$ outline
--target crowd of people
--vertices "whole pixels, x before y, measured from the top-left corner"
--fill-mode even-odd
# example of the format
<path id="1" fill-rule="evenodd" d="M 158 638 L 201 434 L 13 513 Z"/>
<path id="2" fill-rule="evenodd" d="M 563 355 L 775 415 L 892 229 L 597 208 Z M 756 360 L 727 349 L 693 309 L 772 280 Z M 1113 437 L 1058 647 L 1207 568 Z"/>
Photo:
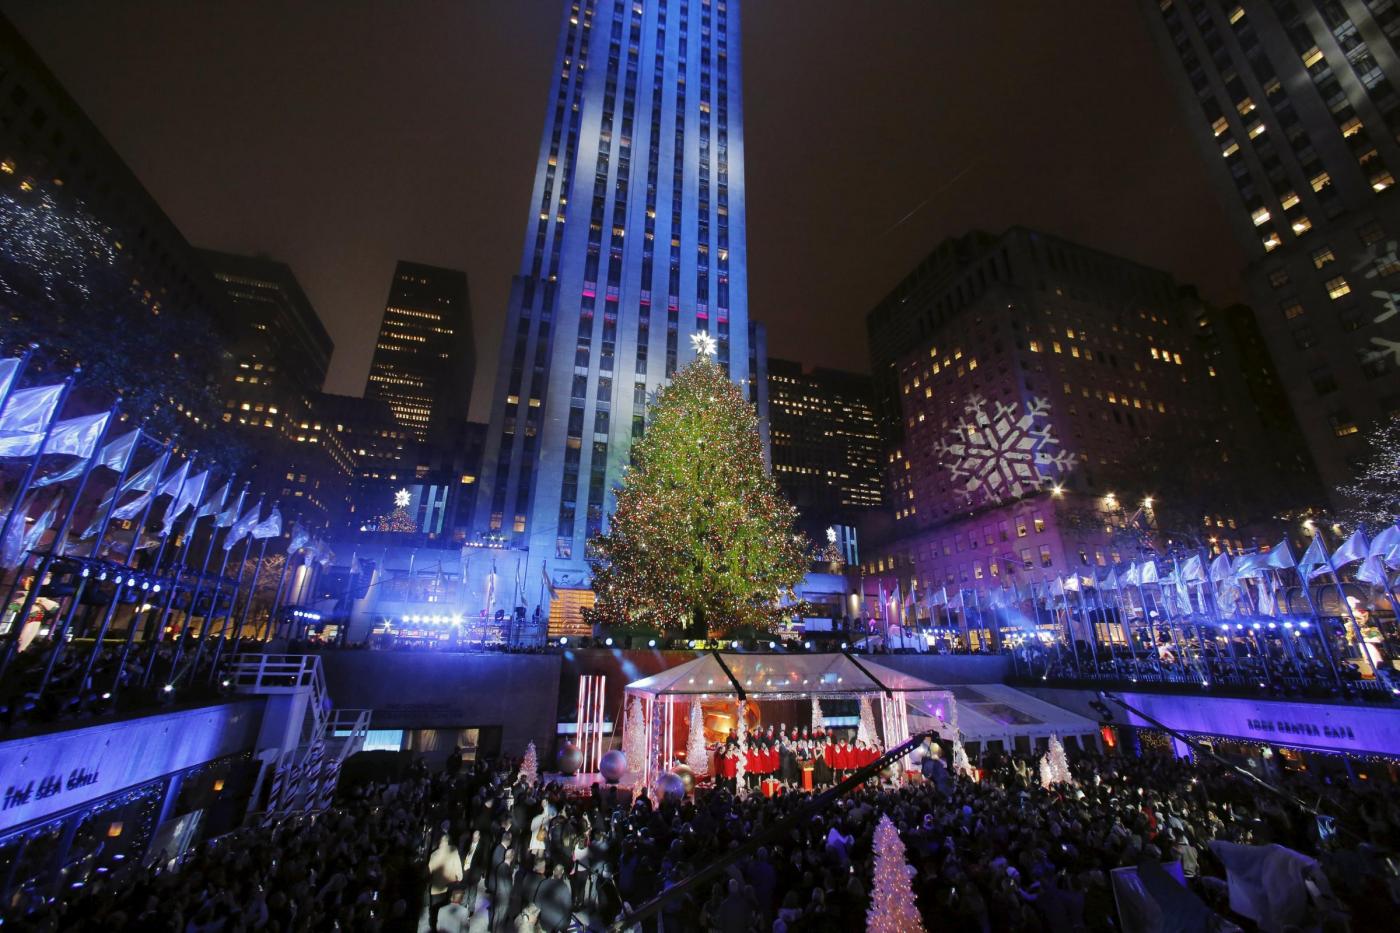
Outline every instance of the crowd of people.
<path id="1" fill-rule="evenodd" d="M 171 866 L 162 858 L 49 899 L 32 895 L 14 902 L 6 929 L 212 933 L 316 931 L 548 931 L 601 928 L 677 885 L 717 857 L 750 846 L 715 882 L 674 896 L 635 929 L 732 933 L 800 933 L 862 929 L 870 903 L 874 829 L 887 814 L 904 839 L 917 907 L 928 929 L 1106 932 L 1121 929 L 1110 872 L 1135 865 L 1141 873 L 1175 861 L 1186 881 L 1180 909 L 1209 910 L 1231 919 L 1225 866 L 1212 843 L 1279 844 L 1319 860 L 1295 892 L 1291 930 L 1383 929 L 1400 901 L 1394 856 L 1400 836 L 1400 797 L 1393 782 L 1344 787 L 1309 774 L 1283 774 L 1284 786 L 1331 816 L 1321 821 L 1214 761 L 1074 754 L 1071 783 L 1042 788 L 1033 759 L 994 753 L 979 761 L 980 781 L 933 764 L 918 782 L 870 782 L 778 833 L 767 832 L 811 800 L 800 788 L 772 797 L 704 784 L 680 802 L 596 786 L 587 793 L 522 777 L 514 762 L 465 762 L 456 753 L 436 772 L 417 762 L 406 774 L 346 787 L 332 810 L 215 840 Z"/>

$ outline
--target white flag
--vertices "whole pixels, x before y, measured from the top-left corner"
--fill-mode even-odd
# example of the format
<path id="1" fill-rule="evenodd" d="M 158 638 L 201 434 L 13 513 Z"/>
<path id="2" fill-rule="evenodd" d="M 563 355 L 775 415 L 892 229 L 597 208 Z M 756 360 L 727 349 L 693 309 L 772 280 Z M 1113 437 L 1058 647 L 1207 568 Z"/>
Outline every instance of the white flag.
<path id="1" fill-rule="evenodd" d="M 282 529 L 282 520 L 279 510 L 274 506 L 269 516 L 251 527 L 250 532 L 252 539 L 259 540 L 279 536 Z"/>
<path id="2" fill-rule="evenodd" d="M 1370 545 L 1368 556 L 1379 557 L 1386 566 L 1391 568 L 1400 567 L 1400 525 L 1392 524 L 1374 538 Z"/>
<path id="3" fill-rule="evenodd" d="M 1197 583 L 1204 582 L 1206 577 L 1203 565 L 1199 555 L 1193 555 L 1182 565 L 1179 579 L 1180 583 Z"/>
<path id="4" fill-rule="evenodd" d="M 262 500 L 260 500 L 235 522 L 226 535 L 222 546 L 224 550 L 231 550 L 238 542 L 242 540 L 257 522 L 261 511 Z"/>
<path id="5" fill-rule="evenodd" d="M 288 554 L 294 555 L 300 550 L 307 545 L 310 539 L 310 535 L 299 522 L 294 522 L 287 550 Z"/>
<path id="6" fill-rule="evenodd" d="M 1255 552 L 1241 556 L 1234 564 L 1233 572 L 1236 579 L 1261 578 L 1265 576 L 1267 565 L 1267 555 Z"/>
<path id="7" fill-rule="evenodd" d="M 1154 559 L 1148 559 L 1143 564 L 1140 573 L 1139 581 L 1143 585 L 1155 584 L 1159 582 L 1159 571 Z"/>
<path id="8" fill-rule="evenodd" d="M 1293 556 L 1288 540 L 1284 539 L 1266 554 L 1264 561 L 1265 566 L 1275 569 L 1287 569 L 1296 566 L 1296 562 Z"/>
<path id="9" fill-rule="evenodd" d="M 135 449 L 139 430 L 135 429 L 104 445 L 93 467 L 104 467 L 119 472 L 124 469 L 131 454 Z M 36 479 L 32 485 L 37 488 L 64 482 L 81 476 L 88 467 L 87 460 L 77 460 L 59 473 L 52 474 Z"/>
<path id="10" fill-rule="evenodd" d="M 1380 555 L 1371 555 L 1366 558 L 1357 569 L 1355 576 L 1357 580 L 1376 586 L 1385 586 L 1387 582 L 1386 567 Z"/>
<path id="11" fill-rule="evenodd" d="M 197 519 L 213 515 L 216 516 L 223 507 L 230 490 L 230 483 L 226 481 L 224 485 L 216 491 L 198 507 L 193 518 Z"/>
<path id="12" fill-rule="evenodd" d="M 162 482 L 155 492 L 156 497 L 168 495 L 177 496 L 184 485 L 187 478 L 190 466 L 190 461 L 186 460 Z"/>
<path id="13" fill-rule="evenodd" d="M 1334 567 L 1339 569 L 1355 562 L 1364 560 L 1368 555 L 1369 551 L 1367 543 L 1360 529 L 1356 529 L 1352 534 L 1337 550 L 1333 556 L 1332 562 Z"/>
<path id="14" fill-rule="evenodd" d="M 1228 554 L 1223 552 L 1212 561 L 1209 570 L 1209 575 L 1212 582 L 1218 585 L 1223 582 L 1232 581 L 1234 577 L 1234 571 Z"/>
<path id="15" fill-rule="evenodd" d="M 30 388 L 13 392 L 0 415 L 0 436 L 42 434 L 52 419 L 64 390 L 64 384 Z"/>
<path id="16" fill-rule="evenodd" d="M 1322 544 L 1320 536 L 1315 535 L 1309 547 L 1298 561 L 1296 566 L 1299 573 L 1304 579 L 1311 579 L 1329 570 L 1327 554 Z"/>
<path id="17" fill-rule="evenodd" d="M 6 394 L 13 383 L 20 370 L 21 358 L 12 357 L 0 360 L 0 400 L 4 399 Z"/>
<path id="18" fill-rule="evenodd" d="M 1133 562 L 1124 574 L 1122 583 L 1125 587 L 1132 586 L 1140 586 L 1141 581 L 1140 574 L 1140 570 L 1137 564 Z"/>
<path id="19" fill-rule="evenodd" d="M 181 514 L 199 503 L 210 473 L 206 469 L 192 478 L 187 479 L 176 496 L 167 507 L 163 520 L 162 533 L 168 535 Z"/>
<path id="20" fill-rule="evenodd" d="M 3 540 L 0 540 L 0 567 L 7 570 L 18 566 L 24 552 L 23 544 L 25 537 L 29 501 L 22 504 L 12 520 Z"/>
<path id="21" fill-rule="evenodd" d="M 70 455 L 86 459 L 93 453 L 110 417 L 110 412 L 70 419 L 54 424 L 45 442 L 43 429 L 37 432 L 0 437 L 0 457 L 29 457 L 38 454 L 43 444 L 43 455 Z"/>

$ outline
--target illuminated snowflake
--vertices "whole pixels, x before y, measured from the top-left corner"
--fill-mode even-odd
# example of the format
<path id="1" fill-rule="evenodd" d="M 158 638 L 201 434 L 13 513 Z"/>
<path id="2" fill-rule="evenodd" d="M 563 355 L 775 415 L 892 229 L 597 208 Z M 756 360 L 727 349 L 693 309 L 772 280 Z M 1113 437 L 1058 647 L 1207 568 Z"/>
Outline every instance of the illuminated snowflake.
<path id="1" fill-rule="evenodd" d="M 1400 266 L 1400 243 L 1392 239 L 1382 246 L 1373 242 L 1358 258 L 1352 271 L 1363 275 L 1364 279 L 1373 280 L 1383 279 L 1394 273 Z M 1381 309 L 1380 313 L 1373 318 L 1373 323 L 1383 323 L 1400 313 L 1400 293 L 1389 289 L 1378 289 L 1370 292 L 1370 296 L 1379 300 Z"/>
<path id="2" fill-rule="evenodd" d="M 1049 426 L 1049 404 L 1045 399 L 1035 398 L 1023 405 L 995 402 L 990 412 L 986 398 L 974 395 L 965 404 L 965 416 L 945 440 L 938 442 L 936 449 L 954 480 L 961 480 L 969 500 L 978 498 L 997 503 L 1021 497 L 1044 486 L 1046 482 L 1069 470 L 1074 464 L 1074 455 L 1061 449 Z"/>

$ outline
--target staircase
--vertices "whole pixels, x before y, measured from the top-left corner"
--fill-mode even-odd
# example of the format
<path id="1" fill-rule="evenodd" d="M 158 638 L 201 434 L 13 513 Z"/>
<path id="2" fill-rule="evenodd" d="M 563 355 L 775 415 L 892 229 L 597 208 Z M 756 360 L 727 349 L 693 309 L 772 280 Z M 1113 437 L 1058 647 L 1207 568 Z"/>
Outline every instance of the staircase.
<path id="1" fill-rule="evenodd" d="M 362 749 L 370 720 L 370 709 L 331 709 L 319 656 L 308 655 L 241 654 L 232 658 L 225 674 L 233 690 L 239 694 L 269 697 L 258 753 L 267 763 L 258 785 L 268 782 L 267 803 L 255 817 L 265 824 L 293 814 L 321 812 L 328 808 L 333 798 L 340 770 L 345 759 Z"/>

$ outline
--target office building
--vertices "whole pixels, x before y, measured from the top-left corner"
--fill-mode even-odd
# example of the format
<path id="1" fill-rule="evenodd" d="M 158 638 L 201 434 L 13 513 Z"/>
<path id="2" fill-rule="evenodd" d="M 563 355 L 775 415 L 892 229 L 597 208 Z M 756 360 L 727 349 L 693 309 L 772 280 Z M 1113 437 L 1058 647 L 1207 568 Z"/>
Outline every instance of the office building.
<path id="1" fill-rule="evenodd" d="M 868 511 L 882 507 L 880 446 L 876 428 L 870 376 L 811 366 L 792 361 L 769 357 L 767 364 L 768 395 L 773 477 L 799 512 L 801 529 L 813 542 L 825 542 L 828 527 L 852 525 Z"/>
<path id="2" fill-rule="evenodd" d="M 703 331 L 715 339 L 716 362 L 742 383 L 760 363 L 751 354 L 747 301 L 741 64 L 738 0 L 580 0 L 562 4 L 562 20 L 519 269 L 513 283 L 488 430 L 476 528 L 530 551 L 529 578 L 536 579 L 545 560 L 554 579 L 583 587 L 589 578 L 585 541 L 602 531 L 634 439 L 644 432 L 647 400 L 676 370 L 695 359 L 691 336 Z"/>
<path id="3" fill-rule="evenodd" d="M 464 272 L 402 261 L 396 266 L 366 384 L 365 397 L 386 401 L 400 426 L 411 433 L 418 442 L 425 442 L 435 427 L 466 416 L 475 370 L 475 355 L 467 281 Z"/>
<path id="4" fill-rule="evenodd" d="M 0 14 L 0 229 L 17 239 L 0 236 L 0 274 L 8 293 L 0 323 L 0 338 L 7 351 L 33 341 L 40 345 L 38 364 L 66 372 L 76 361 L 88 364 L 83 383 L 88 389 L 123 393 L 128 406 L 152 412 L 147 428 L 161 435 L 181 434 L 183 444 L 209 452 L 220 444 L 207 430 L 220 415 L 221 360 L 226 347 L 224 296 L 195 251 L 120 156 L 9 20 Z"/>
<path id="5" fill-rule="evenodd" d="M 863 549 L 867 573 L 893 574 L 906 586 L 995 586 L 1003 579 L 1081 572 L 1088 576 L 1154 547 L 1243 547 L 1255 522 L 1267 522 L 1281 504 L 1267 463 L 1286 459 L 1292 474 L 1305 469 L 1301 446 L 1290 452 L 1270 435 L 1238 380 L 1221 375 L 1241 368 L 1231 343 L 1215 338 L 1203 346 L 1200 300 L 1164 272 L 1036 231 L 1014 228 L 1000 236 L 975 233 L 934 250 L 937 257 L 959 257 L 940 266 L 941 288 L 924 288 L 926 262 L 896 292 L 910 299 L 878 306 L 871 321 L 889 325 L 888 308 L 899 307 L 898 325 L 915 337 L 896 363 L 900 442 L 885 451 L 885 492 L 896 530 L 890 540 Z"/>
<path id="6" fill-rule="evenodd" d="M 220 421 L 236 432 L 252 451 L 240 476 L 253 484 L 253 490 L 282 502 L 286 513 L 313 527 L 341 524 L 347 512 L 354 461 L 336 432 L 326 429 L 317 404 L 335 346 L 289 266 L 264 256 L 247 256 L 204 250 L 199 255 L 225 293 L 223 329 L 228 335 L 229 360 L 222 387 L 224 409 Z"/>
<path id="7" fill-rule="evenodd" d="M 1400 261 L 1400 205 L 1393 190 L 1400 167 L 1400 63 L 1395 42 L 1400 33 L 1400 8 L 1390 0 L 1281 0 L 1244 4 L 1227 0 L 1142 0 L 1146 17 L 1211 178 L 1249 260 L 1245 273 L 1251 302 L 1321 476 L 1330 492 L 1348 481 L 1373 424 L 1400 411 Z"/>

